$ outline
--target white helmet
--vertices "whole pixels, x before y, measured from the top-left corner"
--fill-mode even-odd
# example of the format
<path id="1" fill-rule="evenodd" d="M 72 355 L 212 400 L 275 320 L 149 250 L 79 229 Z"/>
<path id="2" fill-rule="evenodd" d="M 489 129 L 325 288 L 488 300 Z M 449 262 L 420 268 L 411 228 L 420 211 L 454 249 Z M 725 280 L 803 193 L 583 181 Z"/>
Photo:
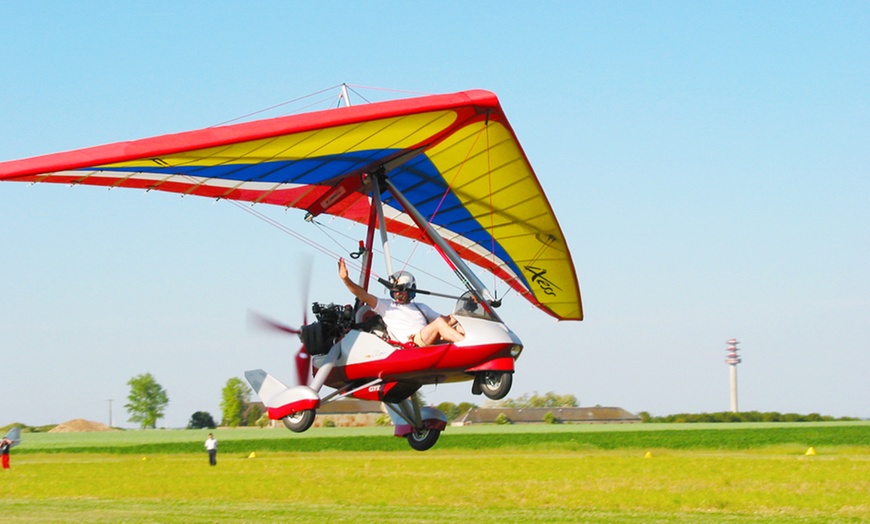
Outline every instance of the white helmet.
<path id="1" fill-rule="evenodd" d="M 409 295 L 409 300 L 413 300 L 415 298 L 416 282 L 415 277 L 410 272 L 404 271 L 399 271 L 390 276 L 390 281 L 393 286 L 390 291 L 390 296 L 395 299 L 394 292 L 399 291 L 406 291 Z"/>

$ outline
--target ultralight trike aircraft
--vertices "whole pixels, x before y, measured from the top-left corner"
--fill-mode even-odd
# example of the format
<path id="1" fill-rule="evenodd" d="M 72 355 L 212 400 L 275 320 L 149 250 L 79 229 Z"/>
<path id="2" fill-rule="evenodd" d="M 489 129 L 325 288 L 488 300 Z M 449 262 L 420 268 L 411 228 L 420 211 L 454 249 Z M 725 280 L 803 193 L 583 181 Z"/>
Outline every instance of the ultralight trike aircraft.
<path id="1" fill-rule="evenodd" d="M 466 263 L 472 263 L 490 272 L 539 309 L 559 320 L 581 320 L 583 316 L 577 279 L 568 247 L 551 207 L 494 93 L 477 90 L 345 107 L 155 137 L 0 163 L 0 181 L 41 182 L 136 188 L 303 209 L 309 222 L 323 213 L 364 224 L 367 231 L 351 255 L 359 270 L 358 284 L 367 290 L 375 278 L 391 290 L 397 283 L 377 276 L 372 264 L 379 236 L 387 276 L 393 274 L 389 235 L 407 237 L 434 247 L 465 288 L 452 312 L 465 334 L 463 341 L 420 347 L 392 339 L 388 328 L 362 304 L 350 306 L 316 303 L 311 307 L 317 321 L 294 328 L 272 322 L 272 326 L 300 336 L 303 346 L 297 357 L 300 384 L 290 387 L 260 369 L 244 373 L 273 420 L 282 420 L 288 428 L 299 433 L 311 427 L 317 409 L 326 402 L 347 397 L 384 402 L 398 436 L 404 436 L 415 450 L 430 449 L 448 422 L 443 412 L 419 405 L 414 394 L 423 385 L 470 381 L 472 393 L 499 400 L 508 393 L 523 344 L 495 312 L 500 302 Z M 450 296 L 416 288 L 417 293 Z"/>

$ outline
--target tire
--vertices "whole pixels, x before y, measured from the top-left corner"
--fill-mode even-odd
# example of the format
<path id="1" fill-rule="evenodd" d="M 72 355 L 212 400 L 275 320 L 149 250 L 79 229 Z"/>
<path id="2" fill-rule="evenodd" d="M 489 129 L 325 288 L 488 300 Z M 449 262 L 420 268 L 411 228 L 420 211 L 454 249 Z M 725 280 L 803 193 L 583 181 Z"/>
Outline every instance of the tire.
<path id="1" fill-rule="evenodd" d="M 424 428 L 413 432 L 406 435 L 409 445 L 414 449 L 418 451 L 426 451 L 435 445 L 439 438 L 441 431 L 437 429 L 426 429 Z"/>
<path id="2" fill-rule="evenodd" d="M 313 410 L 303 410 L 283 418 L 282 421 L 289 430 L 299 433 L 303 432 L 310 428 L 314 421 L 316 413 L 316 411 L 312 409 Z"/>
<path id="3" fill-rule="evenodd" d="M 508 372 L 487 371 L 481 373 L 477 378 L 482 393 L 488 398 L 492 400 L 499 400 L 505 397 L 510 391 L 512 384 L 512 373 Z"/>

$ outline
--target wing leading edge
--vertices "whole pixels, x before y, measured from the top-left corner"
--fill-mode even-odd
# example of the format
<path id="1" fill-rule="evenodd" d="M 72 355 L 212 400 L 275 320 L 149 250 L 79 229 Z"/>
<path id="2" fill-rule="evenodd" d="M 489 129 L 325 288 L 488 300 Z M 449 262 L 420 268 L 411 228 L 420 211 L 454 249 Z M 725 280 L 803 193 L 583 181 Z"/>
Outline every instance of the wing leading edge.
<path id="1" fill-rule="evenodd" d="M 553 211 L 494 93 L 477 90 L 341 108 L 167 135 L 0 163 L 0 181 L 40 182 L 135 188 L 298 208 L 367 223 L 369 214 L 367 175 L 384 168 L 392 183 L 410 200 L 464 259 L 491 271 L 536 306 L 560 320 L 581 320 L 583 316 L 578 283 L 569 249 Z M 390 232 L 425 241 L 389 193 L 385 195 L 387 226 Z"/>

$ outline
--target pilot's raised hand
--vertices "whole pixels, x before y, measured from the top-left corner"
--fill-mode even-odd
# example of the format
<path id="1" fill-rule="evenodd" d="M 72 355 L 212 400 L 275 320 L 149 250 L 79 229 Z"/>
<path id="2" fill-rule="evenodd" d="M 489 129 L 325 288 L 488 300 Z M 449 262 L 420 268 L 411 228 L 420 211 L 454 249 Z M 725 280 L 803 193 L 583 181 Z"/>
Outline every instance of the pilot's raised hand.
<path id="1" fill-rule="evenodd" d="M 376 307 L 378 298 L 369 293 L 363 288 L 351 280 L 345 262 L 343 258 L 339 258 L 338 265 L 338 272 L 341 279 L 353 295 L 373 309 Z"/>
<path id="2" fill-rule="evenodd" d="M 343 280 L 347 279 L 349 274 L 347 268 L 346 269 L 346 264 L 343 258 L 339 258 L 338 265 L 338 271 L 339 277 Z"/>

